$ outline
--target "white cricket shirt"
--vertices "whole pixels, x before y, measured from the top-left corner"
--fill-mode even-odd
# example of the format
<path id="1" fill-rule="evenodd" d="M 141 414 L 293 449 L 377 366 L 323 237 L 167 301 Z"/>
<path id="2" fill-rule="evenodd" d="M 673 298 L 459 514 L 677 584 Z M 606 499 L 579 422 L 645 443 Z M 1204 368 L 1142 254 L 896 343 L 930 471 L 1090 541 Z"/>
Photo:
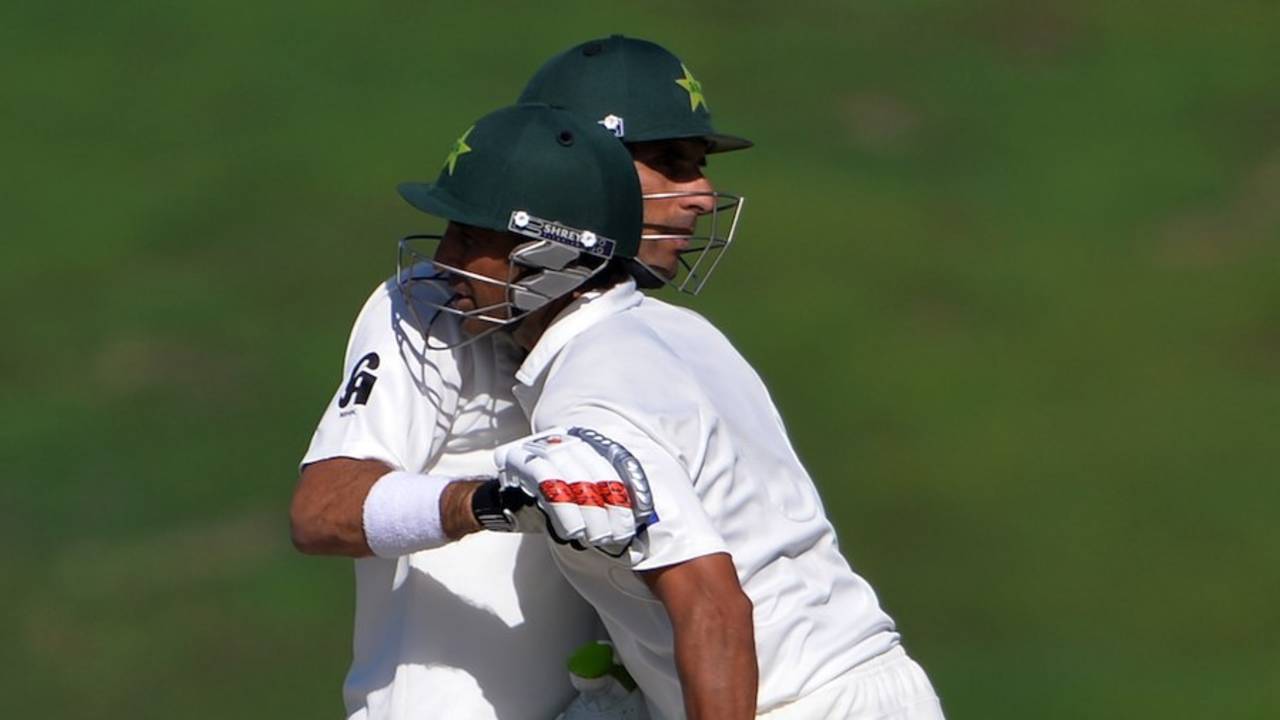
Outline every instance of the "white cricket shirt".
<path id="1" fill-rule="evenodd" d="M 542 538 L 480 531 L 450 545 L 394 559 L 372 557 L 355 560 L 357 586 L 353 658 L 343 689 L 348 717 L 357 720 L 403 720 L 425 718 L 472 720 L 551 718 L 574 696 L 563 664 L 574 648 L 598 636 L 598 623 L 592 611 L 557 572 Z M 302 463 L 337 457 L 381 460 L 400 470 L 445 475 L 494 475 L 492 448 L 528 433 L 527 423 L 511 396 L 512 375 L 519 361 L 518 349 L 501 332 L 454 350 L 427 350 L 393 278 L 374 290 L 357 319 L 348 344 L 342 382 L 324 414 Z M 432 334 L 447 341 L 457 337 L 458 323 L 446 314 L 432 326 Z M 422 284 L 415 292 L 427 297 L 434 291 Z M 434 312 L 415 302 L 424 320 Z"/>
<path id="2" fill-rule="evenodd" d="M 625 445 L 643 465 L 651 484 L 659 521 L 646 531 L 647 542 L 634 545 L 626 558 L 612 559 L 598 551 L 584 552 L 553 545 L 554 556 L 566 576 L 600 614 L 624 662 L 644 692 L 655 720 L 685 718 L 674 661 L 672 629 L 664 608 L 634 571 L 659 568 L 716 552 L 730 552 L 741 585 L 754 604 L 754 631 L 760 671 L 758 706 L 761 713 L 804 696 L 899 644 L 893 622 L 880 608 L 874 592 L 841 555 L 815 487 L 793 451 L 780 417 L 759 376 L 716 328 L 696 313 L 645 297 L 629 282 L 579 300 L 559 315 L 521 366 L 515 391 L 535 430 L 578 425 L 592 428 Z"/>

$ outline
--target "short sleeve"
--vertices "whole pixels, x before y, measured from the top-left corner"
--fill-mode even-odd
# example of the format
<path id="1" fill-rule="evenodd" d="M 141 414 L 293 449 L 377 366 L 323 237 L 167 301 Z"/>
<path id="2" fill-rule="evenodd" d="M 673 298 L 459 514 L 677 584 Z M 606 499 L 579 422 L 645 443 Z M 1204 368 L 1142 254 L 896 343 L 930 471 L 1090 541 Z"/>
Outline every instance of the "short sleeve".
<path id="1" fill-rule="evenodd" d="M 418 328 L 418 319 L 406 310 L 405 302 L 394 281 L 387 281 L 373 293 L 358 316 L 348 343 L 341 380 L 322 417 L 301 464 L 337 457 L 381 460 L 395 468 L 417 473 L 426 467 L 442 445 L 458 403 L 461 373 L 455 351 L 428 349 Z"/>

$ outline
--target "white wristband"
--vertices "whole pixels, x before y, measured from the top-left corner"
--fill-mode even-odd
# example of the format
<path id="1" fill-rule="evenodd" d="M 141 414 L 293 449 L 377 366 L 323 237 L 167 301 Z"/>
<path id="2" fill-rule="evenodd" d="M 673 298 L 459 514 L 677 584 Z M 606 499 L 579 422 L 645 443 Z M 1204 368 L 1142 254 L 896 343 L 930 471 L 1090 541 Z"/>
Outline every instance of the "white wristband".
<path id="1" fill-rule="evenodd" d="M 444 489 L 454 478 L 397 471 L 381 476 L 371 488 L 363 504 L 363 524 L 367 543 L 376 556 L 387 558 L 398 557 L 422 550 L 438 547 L 448 542 L 441 523 L 440 508 L 440 497 Z"/>

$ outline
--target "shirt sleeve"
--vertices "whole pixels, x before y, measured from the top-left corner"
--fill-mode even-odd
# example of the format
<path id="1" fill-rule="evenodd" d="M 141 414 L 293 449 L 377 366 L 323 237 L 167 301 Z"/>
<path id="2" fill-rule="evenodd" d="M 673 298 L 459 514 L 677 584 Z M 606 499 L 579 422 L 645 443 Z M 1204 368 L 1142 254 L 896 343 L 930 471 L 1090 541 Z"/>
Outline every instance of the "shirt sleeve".
<path id="1" fill-rule="evenodd" d="M 380 460 L 397 469 L 420 473 L 442 444 L 457 404 L 460 374 L 453 351 L 427 349 L 413 317 L 404 311 L 404 303 L 393 281 L 386 282 L 373 293 L 358 316 L 347 346 L 342 376 L 337 389 L 326 408 L 301 464 L 337 457 Z"/>

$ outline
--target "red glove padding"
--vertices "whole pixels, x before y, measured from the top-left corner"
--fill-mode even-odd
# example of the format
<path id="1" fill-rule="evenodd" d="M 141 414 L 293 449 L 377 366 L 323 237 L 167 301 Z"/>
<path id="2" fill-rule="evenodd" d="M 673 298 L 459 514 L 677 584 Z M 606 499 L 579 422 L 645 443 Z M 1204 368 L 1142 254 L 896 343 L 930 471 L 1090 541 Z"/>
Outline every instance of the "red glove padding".
<path id="1" fill-rule="evenodd" d="M 561 429 L 557 428 L 521 439 L 496 448 L 494 458 L 499 470 L 499 481 L 504 488 L 518 488 L 535 501 L 557 539 L 566 542 L 576 541 L 582 545 L 609 548 L 624 546 L 654 518 L 650 489 L 642 468 L 625 448 L 594 431 L 583 428 Z M 527 512 L 517 513 L 517 531 L 537 531 Z"/>

